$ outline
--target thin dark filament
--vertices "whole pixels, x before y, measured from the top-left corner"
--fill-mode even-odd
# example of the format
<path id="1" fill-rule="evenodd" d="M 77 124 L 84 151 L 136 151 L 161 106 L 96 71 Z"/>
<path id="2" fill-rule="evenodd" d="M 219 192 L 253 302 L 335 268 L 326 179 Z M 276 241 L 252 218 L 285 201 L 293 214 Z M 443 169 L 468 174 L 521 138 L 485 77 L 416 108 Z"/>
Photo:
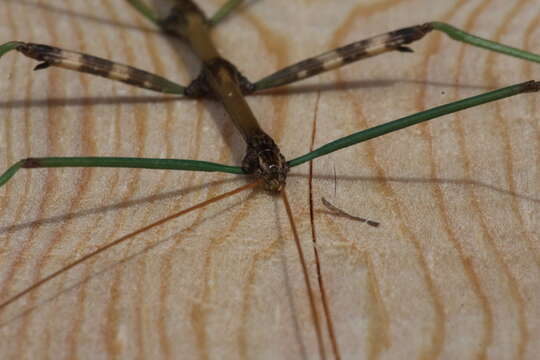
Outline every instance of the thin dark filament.
<path id="1" fill-rule="evenodd" d="M 352 215 L 339 208 L 332 204 L 326 199 L 323 197 L 321 198 L 323 205 L 324 205 L 329 209 L 334 212 L 338 215 L 357 221 L 366 223 L 367 224 L 374 227 L 379 227 L 380 223 L 375 221 L 360 217 Z"/>
<path id="2" fill-rule="evenodd" d="M 337 194 L 337 175 L 335 163 L 333 165 L 333 169 L 334 185 L 334 198 Z"/>
<path id="3" fill-rule="evenodd" d="M 315 259 L 317 278 L 321 296 L 322 303 L 327 325 L 330 340 L 335 359 L 340 360 L 341 358 L 338 344 L 330 308 L 323 280 L 320 259 L 317 246 L 317 239 L 314 215 L 313 186 L 313 161 L 309 161 L 309 173 L 308 177 L 309 185 L 309 207 L 311 228 L 312 242 Z M 310 151 L 313 150 L 317 129 L 316 124 L 320 95 L 319 91 L 317 98 L 312 130 L 311 139 Z"/>
<path id="4" fill-rule="evenodd" d="M 285 189 L 282 189 L 281 193 L 293 234 L 301 265 L 304 279 L 307 290 L 310 307 L 313 320 L 316 332 L 320 357 L 321 359 L 325 360 L 326 358 L 321 328 L 313 294 L 311 283 L 309 277 L 304 255 L 301 245 L 295 222 L 293 217 L 292 212 Z"/>
<path id="5" fill-rule="evenodd" d="M 22 297 L 52 280 L 61 274 L 79 265 L 93 257 L 134 237 L 155 227 L 193 211 L 204 207 L 208 205 L 254 187 L 260 184 L 261 180 L 245 185 L 202 202 L 186 209 L 182 210 L 132 232 L 94 251 L 71 263 L 57 271 L 43 278 L 27 288 L 8 299 L 0 304 L 0 310 L 4 309 L 4 308 Z"/>

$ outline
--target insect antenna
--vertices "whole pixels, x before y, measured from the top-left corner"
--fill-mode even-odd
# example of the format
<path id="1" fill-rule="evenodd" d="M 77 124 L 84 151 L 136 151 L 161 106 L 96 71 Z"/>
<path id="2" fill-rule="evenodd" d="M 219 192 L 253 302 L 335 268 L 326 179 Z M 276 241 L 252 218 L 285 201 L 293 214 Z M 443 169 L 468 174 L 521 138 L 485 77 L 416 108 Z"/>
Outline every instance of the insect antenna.
<path id="1" fill-rule="evenodd" d="M 322 332 L 317 311 L 316 308 L 312 290 L 312 286 L 310 281 L 305 260 L 298 233 L 288 198 L 284 187 L 281 191 L 282 197 L 293 234 L 301 265 L 305 284 L 306 285 L 310 307 L 317 338 L 320 357 L 322 360 L 326 359 L 326 355 L 322 336 Z"/>
<path id="2" fill-rule="evenodd" d="M 199 203 L 186 209 L 177 212 L 134 231 L 121 237 L 114 241 L 88 254 L 56 271 L 50 274 L 9 298 L 1 303 L 0 304 L 0 311 L 32 291 L 42 286 L 60 275 L 105 251 L 122 243 L 140 234 L 174 219 L 201 208 L 241 192 L 255 187 L 263 181 L 259 180 L 252 183 L 247 184 Z"/>

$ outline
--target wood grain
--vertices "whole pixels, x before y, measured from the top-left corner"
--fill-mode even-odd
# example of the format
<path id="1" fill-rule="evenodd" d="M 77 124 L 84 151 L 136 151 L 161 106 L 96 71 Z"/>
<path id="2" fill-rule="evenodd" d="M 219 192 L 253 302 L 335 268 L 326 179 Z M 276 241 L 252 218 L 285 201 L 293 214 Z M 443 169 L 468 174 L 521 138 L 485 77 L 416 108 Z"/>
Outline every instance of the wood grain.
<path id="1" fill-rule="evenodd" d="M 313 189 L 318 248 L 338 342 L 343 359 L 536 359 L 540 350 L 540 110 L 539 95 L 527 95 L 446 117 L 327 156 L 314 163 Z M 231 198 L 148 232 L 64 274 L 0 312 L 0 352 L 2 359 L 52 358 L 57 359 L 153 358 L 161 359 L 318 359 L 317 345 L 301 271 L 282 203 L 261 190 Z M 104 155 L 188 158 L 239 164 L 245 146 L 218 105 L 205 101 L 178 100 L 98 78 L 57 69 L 31 73 L 34 62 L 13 53 L 0 60 L 0 169 L 27 156 Z M 139 227 L 245 183 L 234 176 L 163 171 L 94 169 L 22 170 L 0 193 L 0 296 L 4 300 L 65 265 Z M 414 46 L 415 54 L 386 54 L 250 100 L 263 125 L 290 159 L 308 151 L 313 137 L 315 147 L 354 131 L 430 107 L 498 87 L 540 77 L 540 66 L 464 46 L 435 33 Z M 537 1 L 473 0 L 464 1 L 394 0 L 274 0 L 253 2 L 220 26 L 214 35 L 223 53 L 253 81 L 290 63 L 364 37 L 431 20 L 445 21 L 482 36 L 540 53 L 540 6 Z M 5 0 L 0 3 L 0 41 L 19 40 L 45 43 L 113 59 L 187 83 L 198 67 L 182 44 L 172 44 L 121 1 Z M 287 186 L 313 281 L 315 277 L 308 199 L 308 165 L 293 170 Z M 381 228 L 371 227 L 329 214 L 319 201 L 322 195 L 347 212 L 382 222 Z M 223 0 L 201 4 L 211 13 Z M 329 340 L 324 344 L 328 358 L 332 358 Z M 322 318 L 319 288 L 315 297 Z"/>

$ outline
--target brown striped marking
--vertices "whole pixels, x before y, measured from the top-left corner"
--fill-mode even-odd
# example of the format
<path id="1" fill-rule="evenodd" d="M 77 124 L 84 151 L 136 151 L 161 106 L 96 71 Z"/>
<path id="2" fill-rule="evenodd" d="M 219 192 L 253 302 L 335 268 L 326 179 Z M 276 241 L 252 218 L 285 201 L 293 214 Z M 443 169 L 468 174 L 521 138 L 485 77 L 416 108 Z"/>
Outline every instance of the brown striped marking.
<path id="1" fill-rule="evenodd" d="M 101 58 L 77 52 L 65 50 L 47 45 L 31 43 L 23 43 L 16 49 L 21 53 L 35 60 L 42 61 L 34 69 L 39 70 L 54 66 L 85 73 L 91 74 L 118 81 L 131 85 L 155 91 L 169 93 L 183 93 L 183 87 L 157 75 L 126 65 L 114 62 Z"/>
<path id="2" fill-rule="evenodd" d="M 285 68 L 259 81 L 261 83 L 267 83 L 271 86 L 263 86 L 266 88 L 280 86 L 307 78 L 342 66 L 357 61 L 361 59 L 371 57 L 389 51 L 395 51 L 410 52 L 412 50 L 404 46 L 420 39 L 433 29 L 430 24 L 422 24 L 393 31 L 343 46 L 314 57 L 307 59 Z"/>

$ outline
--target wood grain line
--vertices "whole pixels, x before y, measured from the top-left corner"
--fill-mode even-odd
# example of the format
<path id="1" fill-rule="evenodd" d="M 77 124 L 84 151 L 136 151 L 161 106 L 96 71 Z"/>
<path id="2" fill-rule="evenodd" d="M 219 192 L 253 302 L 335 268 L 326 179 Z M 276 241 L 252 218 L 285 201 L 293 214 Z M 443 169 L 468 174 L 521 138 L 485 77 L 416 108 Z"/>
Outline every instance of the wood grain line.
<path id="1" fill-rule="evenodd" d="M 407 224 L 410 222 L 397 195 L 390 184 L 386 182 L 381 182 L 377 186 L 382 198 L 386 199 L 388 209 L 396 215 L 399 220 L 399 229 L 404 238 L 413 245 L 418 263 L 421 272 L 419 275 L 423 280 L 426 290 L 430 296 L 434 320 L 433 321 L 434 328 L 427 346 L 423 349 L 419 349 L 420 353 L 419 359 L 430 359 L 437 358 L 441 353 L 444 345 L 445 337 L 445 313 L 444 302 L 431 274 L 425 258 L 423 245 L 418 237 Z M 348 21 L 343 22 L 344 26 L 339 26 L 336 31 L 332 43 L 332 47 L 337 47 L 339 43 L 343 43 L 342 38 L 349 30 L 352 26 L 352 19 L 357 19 L 366 16 L 363 6 L 360 5 L 349 13 Z M 376 151 L 371 142 L 365 144 L 367 151 L 366 157 L 371 168 L 373 168 L 378 177 L 382 179 L 386 178 L 386 172 L 380 163 L 378 163 L 375 156 Z M 353 104 L 358 121 L 359 128 L 368 128 L 369 126 L 363 113 L 361 106 L 356 98 L 349 94 L 349 101 Z M 338 71 L 338 83 L 342 82 L 339 69 Z M 395 3 L 390 1 L 387 5 L 391 6 Z"/>
<path id="2" fill-rule="evenodd" d="M 498 248 L 491 233 L 489 223 L 481 205 L 479 197 L 473 187 L 466 190 L 470 193 L 469 200 L 474 216 L 478 217 L 478 221 L 481 228 L 483 241 L 485 241 L 493 254 L 502 274 L 506 281 L 517 313 L 517 319 L 516 324 L 518 328 L 519 338 L 519 342 L 516 350 L 519 355 L 524 344 L 527 340 L 527 330 L 525 324 L 523 299 L 518 287 L 516 281 Z M 463 122 L 464 114 L 456 113 L 456 119 L 452 124 L 457 134 L 461 154 L 462 154 L 464 170 L 467 178 L 474 178 L 471 162 L 472 160 L 472 155 L 468 150 Z M 491 1 L 486 1 L 474 11 L 470 15 L 467 22 L 466 28 L 474 28 L 475 23 L 486 7 L 490 5 Z M 461 47 L 457 63 L 457 71 L 455 77 L 455 82 L 458 83 L 464 61 L 464 54 L 467 48 Z M 454 97 L 458 98 L 456 89 Z"/>
<path id="3" fill-rule="evenodd" d="M 539 309 L 540 242 L 538 236 L 540 134 L 537 95 L 529 95 L 480 107 L 326 156 L 313 163 L 314 217 L 324 280 L 342 359 L 462 358 L 467 359 L 534 359 L 538 353 Z M 59 358 L 252 359 L 317 359 L 317 344 L 297 259 L 281 205 L 273 198 L 257 192 L 195 212 L 89 261 L 0 312 L 0 358 Z M 57 69 L 31 72 L 33 62 L 14 53 L 1 58 L 0 146 L 3 168 L 22 157 L 46 155 L 108 155 L 188 158 L 238 164 L 244 149 L 218 103 L 158 96 L 114 82 Z M 0 297 L 7 298 L 45 274 L 146 222 L 208 198 L 245 180 L 220 175 L 136 170 L 52 170 L 24 171 L 0 190 Z M 538 78 L 538 66 L 462 45 L 435 33 L 413 46 L 414 54 L 389 54 L 283 88 L 247 98 L 265 129 L 275 137 L 288 159 L 308 151 L 313 110 L 317 106 L 317 134 L 312 140 L 317 146 L 343 135 L 429 107 L 519 81 Z M 412 0 L 332 0 L 252 0 L 216 27 L 213 34 L 221 50 L 251 81 L 301 59 L 345 43 L 425 21 L 442 20 L 476 34 L 538 53 L 540 16 L 537 0 L 459 0 L 452 2 Z M 121 61 L 184 83 L 197 71 L 196 61 L 179 42 L 171 41 L 121 0 L 103 0 L 97 4 L 76 0 L 0 0 L 0 16 L 5 18 L 0 43 L 13 40 L 42 42 Z M 308 166 L 292 170 L 287 187 L 301 239 L 309 241 Z M 323 195 L 353 214 L 380 220 L 381 226 L 375 230 L 323 212 L 317 200 Z M 209 14 L 226 0 L 197 1 Z M 310 274 L 316 274 L 312 252 L 306 258 Z M 325 348 L 332 344 L 323 329 Z"/>
<path id="4" fill-rule="evenodd" d="M 457 253 L 459 260 L 462 265 L 464 274 L 481 306 L 483 314 L 483 331 L 482 336 L 480 336 L 476 359 L 487 359 L 487 348 L 491 344 L 493 336 L 493 316 L 489 300 L 483 288 L 473 263 L 469 260 L 457 235 L 453 229 L 452 223 L 447 205 L 444 198 L 443 191 L 440 183 L 434 183 L 431 187 L 434 199 L 434 203 L 442 222 L 443 228 L 450 242 Z M 420 73 L 419 78 L 428 81 L 428 68 L 430 60 L 441 48 L 441 42 L 445 40 L 442 34 L 438 34 L 430 39 L 425 50 L 425 55 L 419 67 Z M 430 170 L 430 177 L 434 179 L 438 177 L 438 166 L 435 160 L 433 145 L 433 139 L 428 130 L 429 124 L 421 124 L 420 129 L 427 144 L 430 161 L 428 163 Z M 445 14 L 441 17 L 441 21 L 446 22 L 452 22 L 451 20 L 458 11 L 465 5 L 466 1 L 459 1 Z M 419 110 L 429 108 L 426 104 L 427 89 L 424 85 L 420 90 L 416 99 L 416 108 Z M 489 4 L 489 0 L 479 6 L 479 9 Z"/>

